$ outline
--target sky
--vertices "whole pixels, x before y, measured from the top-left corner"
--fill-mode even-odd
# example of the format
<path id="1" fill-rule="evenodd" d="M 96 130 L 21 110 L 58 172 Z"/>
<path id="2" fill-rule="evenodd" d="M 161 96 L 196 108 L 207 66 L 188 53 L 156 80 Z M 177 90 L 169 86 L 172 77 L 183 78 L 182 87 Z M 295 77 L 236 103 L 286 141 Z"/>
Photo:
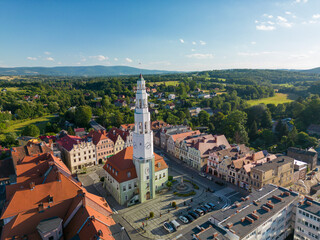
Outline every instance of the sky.
<path id="1" fill-rule="evenodd" d="M 148 69 L 187 71 L 242 68 L 277 69 L 307 69 L 320 67 L 320 0 L 158 0 L 21 0 L 0 0 L 0 67 L 65 66 L 79 66 L 102 65 L 108 66 L 123 65 Z"/>

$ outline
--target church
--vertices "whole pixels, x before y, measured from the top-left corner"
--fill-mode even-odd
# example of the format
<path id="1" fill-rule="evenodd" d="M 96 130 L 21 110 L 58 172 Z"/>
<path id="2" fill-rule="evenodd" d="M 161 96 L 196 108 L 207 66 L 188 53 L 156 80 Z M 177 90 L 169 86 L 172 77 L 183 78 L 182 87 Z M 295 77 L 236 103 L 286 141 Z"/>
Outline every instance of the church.
<path id="1" fill-rule="evenodd" d="M 145 81 L 141 74 L 137 82 L 136 103 L 134 116 L 135 122 L 135 129 L 133 133 L 133 146 L 126 148 L 108 159 L 103 168 L 106 170 L 106 176 L 104 182 L 104 186 L 112 195 L 119 204 L 130 206 L 135 204 L 144 202 L 155 197 L 155 192 L 165 187 L 168 179 L 168 166 L 162 157 L 153 152 L 153 132 L 151 129 L 150 113 L 148 109 L 148 97 L 145 85 Z"/>

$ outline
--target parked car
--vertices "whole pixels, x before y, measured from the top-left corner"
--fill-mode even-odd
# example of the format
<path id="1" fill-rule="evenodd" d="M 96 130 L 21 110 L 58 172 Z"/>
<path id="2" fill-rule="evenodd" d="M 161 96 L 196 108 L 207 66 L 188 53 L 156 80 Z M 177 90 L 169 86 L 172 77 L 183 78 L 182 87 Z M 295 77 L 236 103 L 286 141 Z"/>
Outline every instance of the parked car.
<path id="1" fill-rule="evenodd" d="M 184 223 L 186 224 L 189 223 L 188 217 L 187 219 L 185 216 L 179 216 L 179 220 Z"/>
<path id="2" fill-rule="evenodd" d="M 214 204 L 209 202 L 208 204 L 207 202 L 208 205 L 212 207 L 212 209 L 216 207 L 215 206 Z"/>
<path id="3" fill-rule="evenodd" d="M 205 204 L 204 207 L 205 207 L 210 211 L 214 210 L 213 209 L 213 207 L 207 204 Z"/>
<path id="4" fill-rule="evenodd" d="M 174 228 L 171 226 L 172 225 L 166 222 L 163 224 L 163 226 L 165 229 L 166 230 L 170 233 L 174 232 Z"/>
<path id="5" fill-rule="evenodd" d="M 209 211 L 208 209 L 203 206 L 202 205 L 199 209 L 203 210 L 205 214 Z"/>
<path id="6" fill-rule="evenodd" d="M 193 222 L 195 220 L 191 215 L 187 214 L 188 215 L 183 216 L 187 218 L 189 222 Z"/>
<path id="7" fill-rule="evenodd" d="M 202 177 L 206 177 L 206 174 L 204 172 L 200 172 L 199 175 Z"/>
<path id="8" fill-rule="evenodd" d="M 207 176 L 207 179 L 212 180 L 213 180 L 213 177 L 211 176 Z"/>
<path id="9" fill-rule="evenodd" d="M 205 212 L 199 208 L 195 209 L 194 211 L 200 215 L 201 216 L 205 214 Z"/>
<path id="10" fill-rule="evenodd" d="M 223 182 L 219 181 L 215 181 L 215 183 L 221 186 L 225 185 L 224 184 Z"/>
<path id="11" fill-rule="evenodd" d="M 181 225 L 175 220 L 173 220 L 169 223 L 172 225 L 175 230 L 177 230 Z"/>
<path id="12" fill-rule="evenodd" d="M 189 211 L 188 214 L 190 215 L 195 219 L 196 219 L 201 216 L 197 213 L 193 211 Z"/>

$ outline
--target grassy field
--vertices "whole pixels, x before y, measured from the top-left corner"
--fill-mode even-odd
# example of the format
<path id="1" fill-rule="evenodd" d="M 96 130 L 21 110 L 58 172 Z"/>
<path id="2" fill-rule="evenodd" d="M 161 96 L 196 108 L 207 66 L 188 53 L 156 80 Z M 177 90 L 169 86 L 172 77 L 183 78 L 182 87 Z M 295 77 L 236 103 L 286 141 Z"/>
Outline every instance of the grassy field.
<path id="1" fill-rule="evenodd" d="M 17 87 L 7 87 L 9 88 L 4 88 L 9 92 L 21 92 L 25 90 L 22 90 Z"/>
<path id="2" fill-rule="evenodd" d="M 12 132 L 18 132 L 22 131 L 23 128 L 28 125 L 33 124 L 37 125 L 39 127 L 41 135 L 43 133 L 47 122 L 51 121 L 56 117 L 53 115 L 47 115 L 38 118 L 27 120 L 20 120 L 10 121 L 10 125 L 7 129 L 3 130 L 3 133 Z M 1 135 L 0 138 L 1 140 Z"/>
<path id="3" fill-rule="evenodd" d="M 160 82 L 151 82 L 149 83 L 151 87 L 152 86 L 156 84 L 160 85 L 161 84 L 165 84 L 167 86 L 175 86 L 179 84 L 179 81 L 164 81 Z"/>
<path id="4" fill-rule="evenodd" d="M 263 104 L 261 103 L 268 104 L 274 104 L 276 105 L 291 102 L 293 101 L 298 97 L 292 94 L 276 93 L 275 92 L 275 96 L 267 98 L 252 100 L 247 101 L 249 105 L 253 106 L 254 105 Z"/>

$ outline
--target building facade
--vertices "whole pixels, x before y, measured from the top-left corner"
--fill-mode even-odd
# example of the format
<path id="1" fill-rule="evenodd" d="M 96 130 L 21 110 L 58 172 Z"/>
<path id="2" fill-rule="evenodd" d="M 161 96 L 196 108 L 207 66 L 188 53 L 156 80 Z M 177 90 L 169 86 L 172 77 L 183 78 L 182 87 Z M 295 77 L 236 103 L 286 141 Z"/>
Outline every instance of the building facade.
<path id="1" fill-rule="evenodd" d="M 301 149 L 293 147 L 289 147 L 291 148 L 288 148 L 287 155 L 290 157 L 307 163 L 308 165 L 309 170 L 313 170 L 317 165 L 318 154 L 313 148 L 307 149 Z"/>
<path id="2" fill-rule="evenodd" d="M 76 136 L 66 135 L 61 137 L 57 142 L 61 151 L 63 159 L 68 167 L 73 174 L 85 167 L 91 166 L 97 164 L 96 152 L 96 148 L 92 140 L 85 140 Z"/>
<path id="3" fill-rule="evenodd" d="M 306 197 L 303 201 L 299 202 L 296 212 L 295 225 L 294 239 L 297 240 L 319 240 L 320 238 L 320 203 L 313 200 L 312 198 Z"/>
<path id="4" fill-rule="evenodd" d="M 95 145 L 97 160 L 99 164 L 100 164 L 109 157 L 113 155 L 114 155 L 114 143 L 111 139 L 107 137 L 107 133 L 105 130 L 97 131 L 92 130 L 88 135 L 88 138 L 91 138 L 94 145 Z"/>

